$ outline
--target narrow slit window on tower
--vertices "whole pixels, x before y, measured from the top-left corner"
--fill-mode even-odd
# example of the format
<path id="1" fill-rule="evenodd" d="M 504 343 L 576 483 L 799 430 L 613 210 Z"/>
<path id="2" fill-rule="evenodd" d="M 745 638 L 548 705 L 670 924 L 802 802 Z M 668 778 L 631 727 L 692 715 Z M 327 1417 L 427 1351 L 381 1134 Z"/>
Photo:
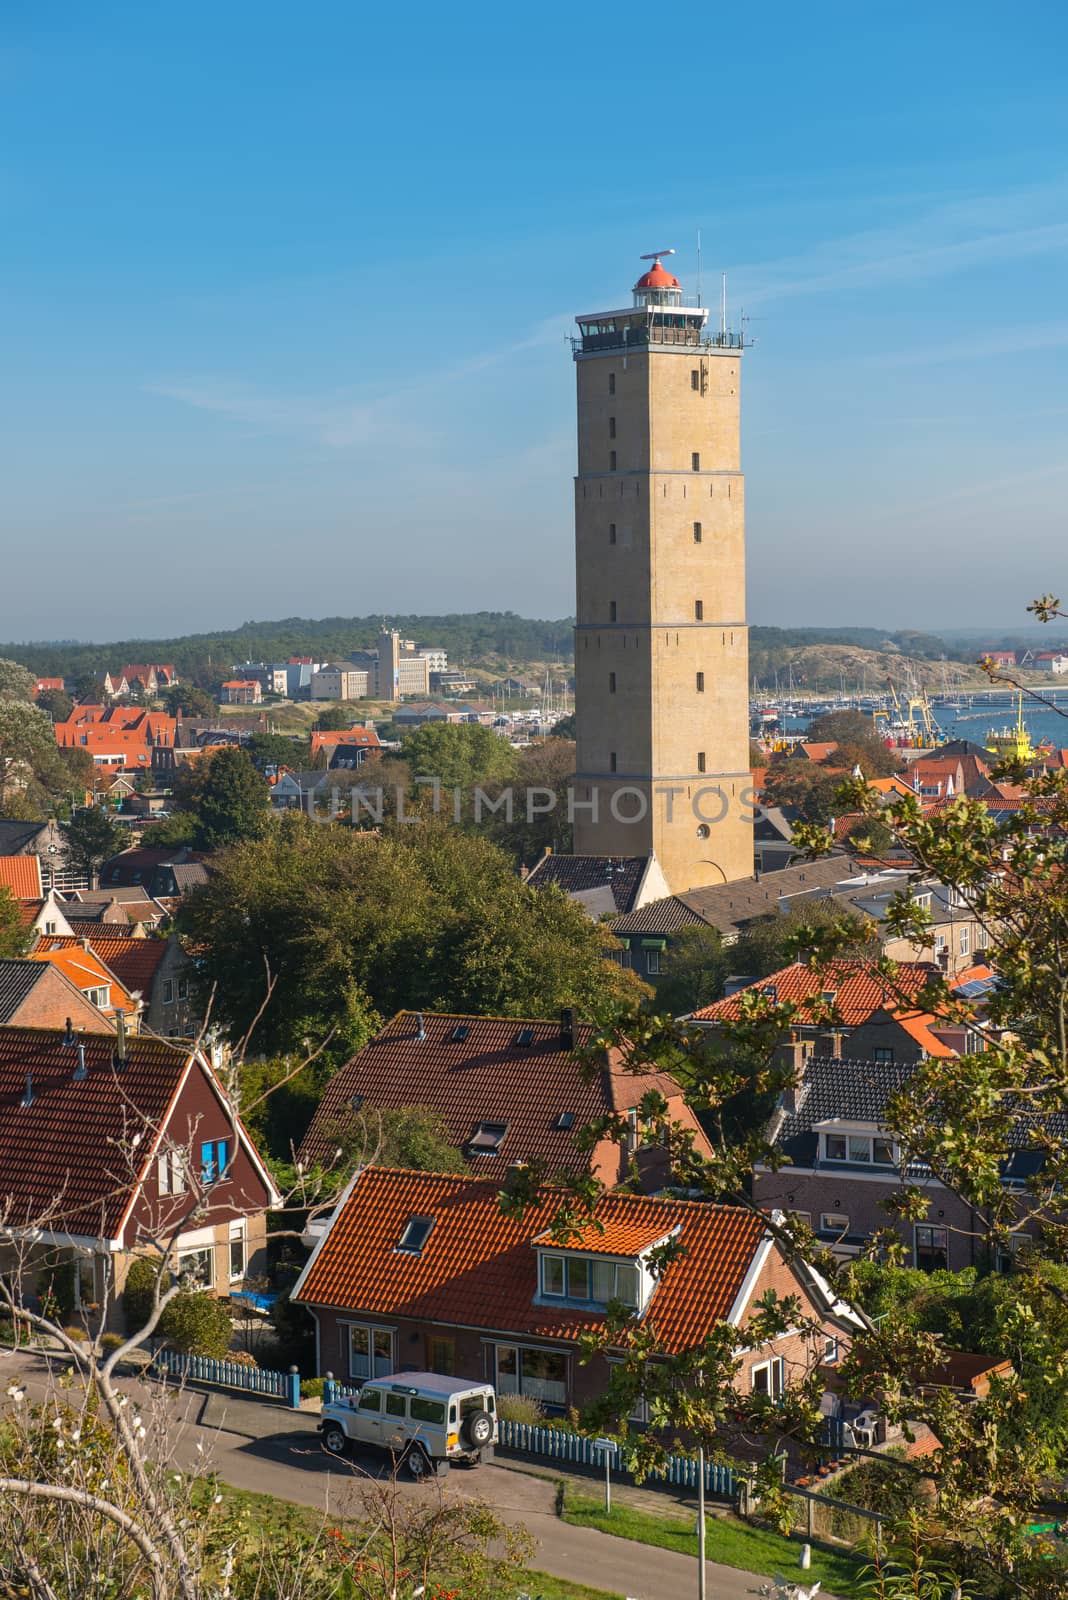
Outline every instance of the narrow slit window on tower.
<path id="1" fill-rule="evenodd" d="M 697 755 L 697 769 L 699 773 L 704 773 L 706 770 L 706 755 L 704 751 L 699 751 Z"/>
<path id="2" fill-rule="evenodd" d="M 610 452 L 610 470 L 613 472 L 617 470 L 617 455 L 614 450 Z"/>
<path id="3" fill-rule="evenodd" d="M 698 369 L 691 369 L 691 389 L 698 392 L 700 388 L 700 375 Z"/>
<path id="4" fill-rule="evenodd" d="M 693 522 L 693 541 L 698 544 L 702 542 L 702 526 L 701 522 Z"/>
<path id="5" fill-rule="evenodd" d="M 616 693 L 617 684 L 616 681 L 616 672 L 609 672 L 609 692 L 613 694 Z"/>
<path id="6" fill-rule="evenodd" d="M 705 686 L 705 676 L 703 671 L 698 671 L 696 674 L 696 689 L 699 693 L 704 692 Z"/>
<path id="7" fill-rule="evenodd" d="M 692 452 L 691 461 L 693 471 L 698 472 L 701 470 L 700 465 L 700 456 L 699 452 Z"/>
<path id="8" fill-rule="evenodd" d="M 614 623 L 617 619 L 617 602 L 613 600 L 609 602 L 609 620 Z"/>
<path id="9" fill-rule="evenodd" d="M 611 397 L 616 393 L 616 377 L 614 372 L 610 372 L 608 375 L 608 392 Z"/>
<path id="10" fill-rule="evenodd" d="M 616 419 L 614 416 L 610 416 L 608 420 L 609 424 L 609 436 L 612 440 L 616 438 Z"/>
<path id="11" fill-rule="evenodd" d="M 617 770 L 617 755 L 614 751 L 610 753 L 609 761 L 610 765 L 610 771 L 614 774 Z"/>
<path id="12" fill-rule="evenodd" d="M 617 529 L 616 524 L 613 523 L 609 525 L 609 541 L 610 545 L 615 545 L 617 541 Z"/>
<path id="13" fill-rule="evenodd" d="M 694 607 L 695 620 L 699 621 L 703 620 L 703 600 L 695 600 Z"/>

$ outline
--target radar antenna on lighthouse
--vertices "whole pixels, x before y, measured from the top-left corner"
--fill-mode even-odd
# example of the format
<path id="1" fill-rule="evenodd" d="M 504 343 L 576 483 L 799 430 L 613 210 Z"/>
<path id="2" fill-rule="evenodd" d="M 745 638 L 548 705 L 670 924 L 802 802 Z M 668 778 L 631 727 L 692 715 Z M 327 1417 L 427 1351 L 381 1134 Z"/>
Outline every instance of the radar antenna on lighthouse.
<path id="1" fill-rule="evenodd" d="M 660 260 L 662 257 L 674 255 L 676 252 L 674 248 L 669 248 L 647 254 L 641 255 L 639 259 L 655 261 Z"/>

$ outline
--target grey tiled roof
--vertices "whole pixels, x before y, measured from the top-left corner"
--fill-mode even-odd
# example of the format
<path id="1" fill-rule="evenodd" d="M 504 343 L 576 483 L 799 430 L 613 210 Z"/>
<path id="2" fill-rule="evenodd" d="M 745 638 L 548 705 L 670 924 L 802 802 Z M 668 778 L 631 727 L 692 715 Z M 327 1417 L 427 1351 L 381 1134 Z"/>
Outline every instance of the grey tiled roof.
<path id="1" fill-rule="evenodd" d="M 806 1061 L 797 1110 L 783 1116 L 774 1141 L 796 1165 L 811 1166 L 818 1150 L 818 1136 L 813 1130 L 817 1124 L 836 1118 L 846 1121 L 879 1124 L 885 1114 L 887 1102 L 908 1080 L 915 1070 L 914 1064 L 874 1062 L 817 1057 Z"/>
<path id="2" fill-rule="evenodd" d="M 611 930 L 619 936 L 634 933 L 671 933 L 689 925 L 707 924 L 726 934 L 732 934 L 749 922 L 787 908 L 795 896 L 824 895 L 831 888 L 857 874 L 849 857 L 842 853 L 804 862 L 721 885 L 687 891 L 649 904 L 615 921 Z"/>
<path id="3" fill-rule="evenodd" d="M 0 1024 L 6 1024 L 45 974 L 47 969 L 46 964 L 18 959 L 2 959 L 0 963 Z"/>
<path id="4" fill-rule="evenodd" d="M 639 891 L 649 860 L 647 856 L 568 855 L 552 853 L 544 856 L 532 870 L 527 880 L 533 887 L 542 888 L 553 883 L 567 895 L 609 886 L 618 912 L 629 912 Z"/>

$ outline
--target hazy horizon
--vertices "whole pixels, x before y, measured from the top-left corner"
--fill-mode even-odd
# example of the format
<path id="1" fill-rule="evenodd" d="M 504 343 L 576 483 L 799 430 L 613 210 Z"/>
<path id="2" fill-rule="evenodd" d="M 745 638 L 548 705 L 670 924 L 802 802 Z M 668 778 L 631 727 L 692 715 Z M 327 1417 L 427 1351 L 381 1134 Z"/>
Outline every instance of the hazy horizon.
<path id="1" fill-rule="evenodd" d="M 0 638 L 161 638 L 234 626 L 232 618 L 513 609 L 552 619 L 573 612 L 574 377 L 567 339 L 576 313 L 627 302 L 643 251 L 671 244 L 685 290 L 695 289 L 697 228 L 703 231 L 704 288 L 715 318 L 723 269 L 731 321 L 746 313 L 742 389 L 750 622 L 774 626 L 844 626 L 875 603 L 914 627 L 1026 627 L 1026 603 L 1062 583 L 1068 331 L 1062 300 L 1068 240 L 1067 106 L 1061 84 L 1068 16 L 1047 7 L 1016 16 L 988 3 L 942 14 L 908 0 L 890 15 L 830 4 L 817 18 L 774 0 L 755 41 L 724 43 L 711 22 L 691 53 L 640 48 L 641 93 L 623 63 L 649 23 L 645 7 L 542 8 L 536 30 L 502 10 L 359 12 L 332 0 L 299 17 L 277 4 L 187 5 L 180 14 L 104 1 L 75 15 L 8 15 L 0 48 L 5 359 L 0 381 L 4 495 Z M 1005 60 L 1027 61 L 1026 86 Z"/>

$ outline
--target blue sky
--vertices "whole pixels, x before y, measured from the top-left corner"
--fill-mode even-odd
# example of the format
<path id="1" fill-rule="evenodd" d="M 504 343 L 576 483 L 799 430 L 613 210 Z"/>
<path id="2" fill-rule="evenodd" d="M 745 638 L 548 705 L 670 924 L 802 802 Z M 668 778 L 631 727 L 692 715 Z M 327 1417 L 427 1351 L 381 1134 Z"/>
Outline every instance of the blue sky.
<path id="1" fill-rule="evenodd" d="M 706 288 L 726 269 L 731 313 L 751 316 L 742 395 L 752 623 L 947 626 L 1020 622 L 1028 599 L 1065 582 L 1068 403 L 1068 105 L 1063 89 L 1068 14 L 1058 0 L 1022 4 L 764 5 L 750 14 L 665 6 L 405 7 L 187 0 L 183 6 L 7 0 L 0 22 L 0 349 L 0 638 L 155 635 L 283 616 L 506 608 L 549 617 L 572 611 L 573 372 L 565 339 L 575 312 L 626 302 L 642 251 L 674 243 L 678 273 L 693 288 L 695 230 L 703 229 Z"/>

